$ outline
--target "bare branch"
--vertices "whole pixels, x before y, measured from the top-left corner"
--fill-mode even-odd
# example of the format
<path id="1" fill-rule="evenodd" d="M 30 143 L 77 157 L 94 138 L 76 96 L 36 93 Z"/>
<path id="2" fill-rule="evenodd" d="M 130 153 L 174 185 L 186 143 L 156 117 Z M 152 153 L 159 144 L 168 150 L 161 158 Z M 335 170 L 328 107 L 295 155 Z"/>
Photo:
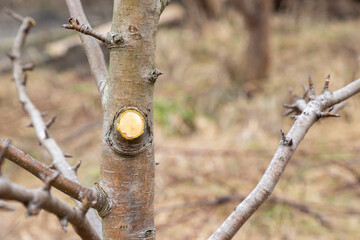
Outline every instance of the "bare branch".
<path id="1" fill-rule="evenodd" d="M 107 68 L 105 63 L 104 56 L 99 44 L 95 39 L 91 37 L 86 35 L 80 34 L 80 38 L 82 42 L 83 46 L 89 62 L 91 72 L 95 80 L 100 93 L 102 94 L 107 80 L 109 76 Z M 86 17 L 81 4 L 80 0 L 66 0 L 66 2 L 70 15 L 78 19 L 82 23 L 86 26 L 91 27 Z"/>
<path id="2" fill-rule="evenodd" d="M 79 20 L 74 18 L 69 18 L 69 24 L 65 24 L 61 26 L 65 28 L 75 30 L 86 35 L 92 36 L 105 43 L 108 43 L 109 41 L 109 40 L 106 34 L 104 34 L 98 33 L 89 27 L 90 26 L 80 25 L 80 24 Z"/>
<path id="3" fill-rule="evenodd" d="M 5 12 L 10 16 L 16 20 L 22 23 L 24 21 L 24 17 L 20 15 L 9 9 L 5 9 Z"/>
<path id="4" fill-rule="evenodd" d="M 4 153 L 4 157 L 26 170 L 32 174 L 36 177 L 45 182 L 49 182 L 48 187 L 52 186 L 56 188 L 71 197 L 79 201 L 83 201 L 83 198 L 90 199 L 93 204 L 91 207 L 95 208 L 99 211 L 103 211 L 103 206 L 108 206 L 106 197 L 102 195 L 102 192 L 89 188 L 83 186 L 77 182 L 69 179 L 61 175 L 57 176 L 57 172 L 46 166 L 40 162 L 36 160 L 29 155 L 11 145 L 8 145 L 7 149 Z M 4 140 L 0 139 L 0 149 L 4 149 L 7 143 Z"/>
<path id="5" fill-rule="evenodd" d="M 214 240 L 231 239 L 256 210 L 257 210 L 270 195 L 275 187 L 295 151 L 310 128 L 318 119 L 318 113 L 334 105 L 343 101 L 359 92 L 360 92 L 360 78 L 335 92 L 326 91 L 318 97 L 314 96 L 314 89 L 311 78 L 309 78 L 310 94 L 310 99 L 313 98 L 306 106 L 301 115 L 299 115 L 285 138 L 292 140 L 292 144 L 288 145 L 280 144 L 269 165 L 261 179 L 255 188 L 236 208 L 224 222 L 209 239 Z"/>
<path id="6" fill-rule="evenodd" d="M 55 122 L 56 118 L 56 115 L 52 115 L 54 116 L 46 123 L 46 127 L 47 129 L 51 127 L 51 125 Z"/>
<path id="7" fill-rule="evenodd" d="M 40 142 L 46 149 L 50 154 L 52 158 L 54 166 L 65 176 L 73 181 L 77 181 L 77 177 L 71 169 L 71 166 L 67 162 L 63 155 L 62 151 L 54 139 L 49 136 L 47 129 L 47 125 L 43 120 L 41 112 L 37 109 L 28 96 L 24 82 L 24 75 L 21 57 L 22 57 L 21 53 L 26 36 L 30 29 L 35 23 L 33 19 L 28 17 L 25 17 L 15 39 L 11 54 L 13 57 L 13 78 L 18 92 L 19 100 L 27 114 L 30 116 L 32 125 Z"/>
<path id="8" fill-rule="evenodd" d="M 35 190 L 31 190 L 20 186 L 10 182 L 9 180 L 2 176 L 0 176 L 0 198 L 7 200 L 14 200 L 22 203 L 28 208 L 27 213 L 29 215 L 34 215 L 38 214 L 41 209 L 43 209 L 58 216 L 60 220 L 65 218 L 73 225 L 74 229 L 77 233 L 82 239 L 100 240 L 102 238 L 93 229 L 91 225 L 82 213 L 78 208 L 74 208 L 62 202 L 56 198 L 52 196 L 49 192 L 42 189 Z"/>
<path id="9" fill-rule="evenodd" d="M 53 160 L 52 165 L 56 167 L 66 178 L 75 182 L 78 182 L 76 174 L 66 160 L 62 150 L 60 148 L 54 139 L 49 136 L 46 125 L 43 119 L 43 115 L 33 104 L 27 95 L 26 86 L 22 80 L 24 75 L 24 71 L 21 60 L 21 52 L 24 44 L 25 38 L 31 27 L 36 24 L 32 18 L 27 17 L 23 19 L 22 24 L 16 36 L 12 50 L 11 57 L 13 65 L 13 78 L 17 88 L 20 102 L 25 110 L 30 116 L 32 125 L 34 128 L 41 145 L 44 145 L 47 150 L 50 154 Z M 101 223 L 97 215 L 94 210 L 89 210 L 87 217 L 98 233 L 101 237 Z M 81 202 L 75 201 L 78 206 L 81 206 Z M 94 59 L 95 65 L 94 69 L 97 63 L 101 64 L 103 62 L 96 62 Z M 101 59 L 102 54 L 101 49 L 99 55 Z M 96 52 L 96 45 L 92 51 Z M 106 67 L 104 72 L 107 74 Z M 95 72 L 97 73 L 101 72 L 100 70 Z M 74 3 L 77 1 L 69 1 Z M 102 66 L 105 67 L 105 62 Z M 81 8 L 80 1 L 79 3 Z"/>

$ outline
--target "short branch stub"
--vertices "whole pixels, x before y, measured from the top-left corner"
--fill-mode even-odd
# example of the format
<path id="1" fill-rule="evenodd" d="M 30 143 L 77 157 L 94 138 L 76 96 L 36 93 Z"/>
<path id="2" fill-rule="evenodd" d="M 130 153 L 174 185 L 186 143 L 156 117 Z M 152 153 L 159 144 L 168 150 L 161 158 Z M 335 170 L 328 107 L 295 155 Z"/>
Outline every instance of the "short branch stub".
<path id="1" fill-rule="evenodd" d="M 131 109 L 132 110 L 127 110 L 122 113 L 119 118 L 117 124 L 116 129 L 118 130 L 122 137 L 128 140 L 132 140 L 137 138 L 141 136 L 144 132 L 145 125 L 145 121 L 143 117 L 138 111 Z"/>

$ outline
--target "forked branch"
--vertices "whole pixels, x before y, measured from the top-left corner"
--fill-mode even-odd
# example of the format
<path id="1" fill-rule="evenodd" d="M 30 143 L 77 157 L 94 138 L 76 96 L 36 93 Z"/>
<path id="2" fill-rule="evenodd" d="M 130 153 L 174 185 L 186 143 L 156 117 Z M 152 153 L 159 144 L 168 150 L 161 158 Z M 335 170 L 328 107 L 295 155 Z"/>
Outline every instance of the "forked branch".
<path id="1" fill-rule="evenodd" d="M 70 222 L 77 233 L 82 239 L 91 240 L 99 240 L 101 239 L 91 226 L 91 225 L 82 212 L 79 208 L 74 208 L 59 200 L 50 194 L 50 188 L 44 187 L 39 189 L 33 190 L 22 187 L 11 182 L 3 176 L 0 176 L 0 198 L 6 200 L 14 200 L 23 203 L 27 208 L 27 216 L 36 215 L 40 212 L 41 208 L 51 213 L 55 214 L 59 219 L 63 229 L 66 232 L 67 222 Z"/>
<path id="2" fill-rule="evenodd" d="M 91 206 L 101 212 L 109 205 L 106 201 L 106 198 L 101 191 L 95 189 L 89 188 L 83 186 L 77 182 L 71 180 L 59 174 L 51 183 L 51 187 L 52 186 L 71 197 L 81 202 L 85 199 L 91 202 Z M 52 176 L 54 176 L 57 172 L 38 161 L 22 151 L 13 146 L 9 145 L 7 141 L 0 139 L 0 155 L 16 164 L 22 168 L 26 170 L 44 182 Z"/>
<path id="3" fill-rule="evenodd" d="M 360 78 L 344 87 L 334 92 L 328 91 L 329 79 L 326 81 L 323 93 L 319 96 L 315 96 L 315 92 L 311 78 L 309 78 L 310 100 L 307 104 L 303 98 L 300 104 L 295 103 L 289 106 L 302 113 L 294 119 L 296 119 L 288 134 L 284 134 L 277 150 L 264 174 L 259 182 L 252 192 L 240 203 L 225 221 L 216 231 L 213 235 L 209 237 L 209 240 L 219 240 L 232 239 L 237 232 L 250 217 L 264 202 L 271 194 L 285 169 L 292 156 L 307 132 L 314 123 L 321 118 L 330 116 L 329 111 L 324 110 L 344 101 L 348 98 L 360 92 Z"/>

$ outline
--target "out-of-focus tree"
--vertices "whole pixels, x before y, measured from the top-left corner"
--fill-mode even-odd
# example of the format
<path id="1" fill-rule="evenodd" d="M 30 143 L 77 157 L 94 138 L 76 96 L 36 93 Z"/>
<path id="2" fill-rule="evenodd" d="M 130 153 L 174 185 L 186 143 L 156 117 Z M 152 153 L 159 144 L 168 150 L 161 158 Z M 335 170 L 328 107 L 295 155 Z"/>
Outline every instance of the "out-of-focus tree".
<path id="1" fill-rule="evenodd" d="M 242 14 L 244 18 L 245 25 L 248 32 L 248 41 L 245 59 L 243 64 L 242 79 L 245 84 L 245 91 L 250 94 L 259 88 L 262 80 L 268 77 L 270 66 L 270 18 L 272 7 L 272 1 L 264 0 L 235 0 L 233 3 Z"/>

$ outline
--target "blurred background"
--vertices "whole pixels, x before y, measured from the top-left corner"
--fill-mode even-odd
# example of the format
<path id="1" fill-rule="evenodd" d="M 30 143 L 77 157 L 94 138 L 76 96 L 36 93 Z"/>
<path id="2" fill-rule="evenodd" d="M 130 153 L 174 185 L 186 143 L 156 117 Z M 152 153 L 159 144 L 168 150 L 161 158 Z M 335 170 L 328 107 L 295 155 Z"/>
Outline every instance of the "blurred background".
<path id="1" fill-rule="evenodd" d="M 330 89 L 335 90 L 359 77 L 360 31 L 360 1 L 350 0 L 251 0 L 178 0 L 171 3 L 162 15 L 157 35 L 156 67 L 165 73 L 157 80 L 154 100 L 156 161 L 160 163 L 156 168 L 156 213 L 157 239 L 206 239 L 225 219 L 239 202 L 253 189 L 265 170 L 280 140 L 280 129 L 289 130 L 294 120 L 283 116 L 282 104 L 291 102 L 289 88 L 301 96 L 309 73 L 314 79 L 317 91 L 321 91 L 326 75 L 331 74 Z M 74 156 L 68 160 L 73 165 L 82 160 L 78 176 L 85 185 L 92 186 L 99 178 L 98 162 L 100 145 L 102 116 L 99 94 L 91 76 L 86 58 L 76 33 L 61 28 L 69 16 L 64 1 L 26 0 L 0 0 L 0 138 L 11 138 L 13 145 L 45 163 L 49 163 L 49 157 L 37 141 L 33 129 L 24 127 L 30 122 L 17 99 L 15 86 L 11 79 L 11 64 L 5 53 L 10 51 L 19 24 L 4 13 L 3 9 L 7 7 L 21 14 L 33 17 L 37 23 L 27 38 L 25 62 L 36 62 L 37 68 L 28 75 L 28 91 L 31 98 L 49 120 L 55 113 L 58 119 L 49 131 L 65 152 Z M 360 131 L 359 96 L 347 100 L 347 106 L 340 112 L 341 118 L 321 120 L 313 126 L 298 149 L 271 197 L 244 226 L 234 239 L 360 239 L 360 155 Z M 37 217 L 25 218 L 25 209 L 15 202 L 16 212 L 0 212 L 0 239 L 8 240 L 19 239 L 79 239 L 70 227 L 68 233 L 63 233 L 56 217 L 43 212 Z M 83 4 L 90 23 L 101 33 L 109 31 L 112 15 L 112 0 L 99 1 L 85 0 Z M 6 160 L 4 174 L 15 182 L 28 187 L 40 187 L 42 182 Z M 53 193 L 71 204 L 71 200 L 54 189 Z M 107 59 L 108 51 L 103 48 Z"/>

